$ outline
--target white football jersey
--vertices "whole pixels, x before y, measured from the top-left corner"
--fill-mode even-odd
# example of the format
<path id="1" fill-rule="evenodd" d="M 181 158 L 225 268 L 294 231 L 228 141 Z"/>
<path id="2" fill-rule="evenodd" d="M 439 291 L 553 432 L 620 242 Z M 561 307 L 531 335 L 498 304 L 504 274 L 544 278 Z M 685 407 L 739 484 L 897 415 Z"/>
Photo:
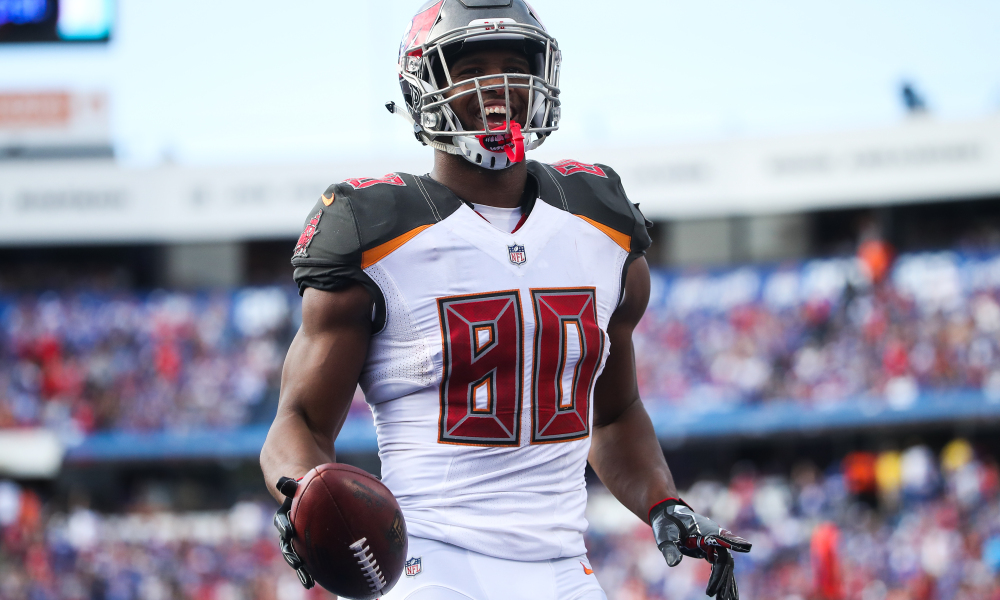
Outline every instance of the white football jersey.
<path id="1" fill-rule="evenodd" d="M 599 165 L 565 174 L 557 167 L 532 163 L 532 176 L 543 201 L 532 202 L 523 224 L 511 234 L 498 229 L 431 179 L 396 173 L 381 180 L 353 180 L 329 190 L 321 202 L 352 209 L 361 255 L 352 275 L 344 274 L 345 264 L 337 265 L 339 275 L 323 278 L 321 262 L 352 262 L 320 245 L 325 215 L 310 220 L 295 259 L 299 284 L 338 290 L 344 278 L 365 283 L 376 297 L 376 324 L 360 383 L 375 416 L 383 481 L 399 500 L 410 535 L 437 540 L 496 557 L 520 560 L 540 560 L 584 555 L 586 489 L 584 479 L 593 415 L 593 390 L 610 350 L 606 328 L 620 300 L 626 266 L 648 246 L 648 236 L 633 243 L 636 231 L 646 234 L 644 220 L 620 192 L 615 173 Z M 395 234 L 380 244 L 365 241 L 362 191 L 378 186 L 384 195 L 431 210 L 429 217 L 397 226 L 406 211 L 396 210 Z M 596 203 L 618 209 L 618 229 L 560 206 L 586 208 Z M 584 186 L 575 181 L 557 181 L 555 177 L 605 179 Z M 346 235 L 339 223 L 328 227 Z M 589 194 L 592 198 L 572 198 L 573 194 Z"/>

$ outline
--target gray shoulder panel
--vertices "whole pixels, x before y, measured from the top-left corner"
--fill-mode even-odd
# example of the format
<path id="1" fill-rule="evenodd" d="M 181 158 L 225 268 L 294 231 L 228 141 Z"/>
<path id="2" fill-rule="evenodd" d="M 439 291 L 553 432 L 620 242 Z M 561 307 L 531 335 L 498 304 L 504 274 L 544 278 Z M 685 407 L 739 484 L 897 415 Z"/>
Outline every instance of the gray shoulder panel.
<path id="1" fill-rule="evenodd" d="M 651 243 L 647 228 L 651 225 L 640 212 L 637 205 L 630 202 L 622 186 L 620 178 L 616 172 L 606 165 L 581 163 L 576 161 L 564 160 L 551 165 L 530 161 L 528 165 L 529 171 L 538 180 L 540 198 L 547 203 L 600 224 L 628 237 L 631 254 L 642 255 Z"/>
<path id="2" fill-rule="evenodd" d="M 365 285 L 375 299 L 376 330 L 381 329 L 385 316 L 384 300 L 378 287 L 364 272 L 366 257 L 378 255 L 379 247 L 422 226 L 434 224 L 453 213 L 462 202 L 444 188 L 425 178 L 402 173 L 392 173 L 378 179 L 350 179 L 330 186 L 309 213 L 291 261 L 295 269 L 293 276 L 302 294 L 307 286 L 333 292 L 357 284 Z"/>

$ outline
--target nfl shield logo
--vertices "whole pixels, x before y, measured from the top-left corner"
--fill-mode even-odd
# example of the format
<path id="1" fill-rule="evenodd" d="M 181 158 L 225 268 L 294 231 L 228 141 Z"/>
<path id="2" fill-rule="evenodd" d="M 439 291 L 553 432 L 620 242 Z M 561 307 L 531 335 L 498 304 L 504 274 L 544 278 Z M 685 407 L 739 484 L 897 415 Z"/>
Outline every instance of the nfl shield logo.
<path id="1" fill-rule="evenodd" d="M 513 244 L 508 246 L 510 262 L 515 265 L 523 265 L 526 261 L 526 257 L 524 245 Z"/>
<path id="2" fill-rule="evenodd" d="M 416 558 L 411 558 L 405 562 L 405 575 L 409 577 L 413 577 L 421 572 L 421 557 L 414 557 Z"/>

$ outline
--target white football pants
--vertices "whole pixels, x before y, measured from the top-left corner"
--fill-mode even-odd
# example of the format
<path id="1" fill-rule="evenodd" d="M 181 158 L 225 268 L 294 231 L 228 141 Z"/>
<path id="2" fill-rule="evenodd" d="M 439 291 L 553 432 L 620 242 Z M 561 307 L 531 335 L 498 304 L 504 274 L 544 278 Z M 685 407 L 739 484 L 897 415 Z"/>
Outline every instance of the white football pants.
<path id="1" fill-rule="evenodd" d="M 586 555 L 575 557 L 532 562 L 509 560 L 488 556 L 438 541 L 410 536 L 408 540 L 408 563 L 419 558 L 419 572 L 409 576 L 406 569 L 397 584 L 382 600 L 608 600 L 591 569 Z M 410 572 L 415 571 L 417 566 L 411 565 Z"/>

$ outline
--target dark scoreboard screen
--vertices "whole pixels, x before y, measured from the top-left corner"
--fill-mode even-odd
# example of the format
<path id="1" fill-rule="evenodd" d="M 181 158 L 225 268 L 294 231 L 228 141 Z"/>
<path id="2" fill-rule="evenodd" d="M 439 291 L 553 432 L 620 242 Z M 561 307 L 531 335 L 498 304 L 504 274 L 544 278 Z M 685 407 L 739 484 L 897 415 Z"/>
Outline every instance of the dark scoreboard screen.
<path id="1" fill-rule="evenodd" d="M 111 36 L 115 13 L 115 0 L 0 0 L 0 43 L 63 42 L 107 42 Z"/>

